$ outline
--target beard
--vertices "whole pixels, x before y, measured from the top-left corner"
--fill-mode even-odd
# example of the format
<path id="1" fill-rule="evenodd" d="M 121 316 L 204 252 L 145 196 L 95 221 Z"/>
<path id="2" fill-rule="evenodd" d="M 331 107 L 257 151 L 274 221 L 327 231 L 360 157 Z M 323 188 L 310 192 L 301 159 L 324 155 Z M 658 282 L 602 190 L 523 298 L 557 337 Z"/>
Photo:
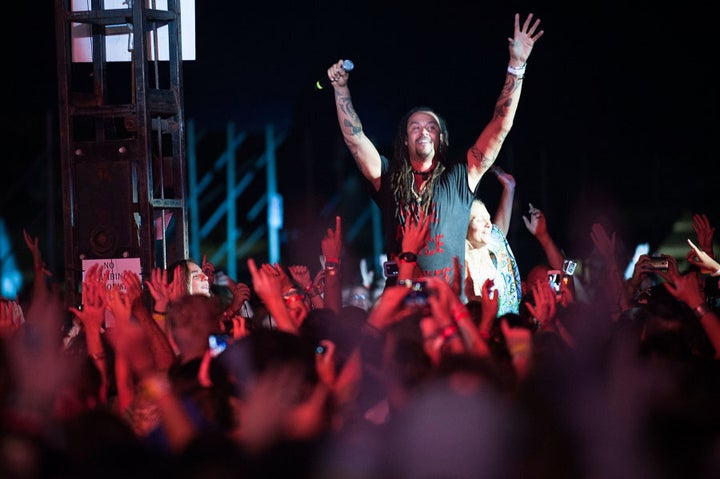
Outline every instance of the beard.
<path id="1" fill-rule="evenodd" d="M 435 154 L 435 146 L 433 142 L 418 141 L 416 143 L 415 154 L 419 157 L 424 159 L 433 158 Z"/>

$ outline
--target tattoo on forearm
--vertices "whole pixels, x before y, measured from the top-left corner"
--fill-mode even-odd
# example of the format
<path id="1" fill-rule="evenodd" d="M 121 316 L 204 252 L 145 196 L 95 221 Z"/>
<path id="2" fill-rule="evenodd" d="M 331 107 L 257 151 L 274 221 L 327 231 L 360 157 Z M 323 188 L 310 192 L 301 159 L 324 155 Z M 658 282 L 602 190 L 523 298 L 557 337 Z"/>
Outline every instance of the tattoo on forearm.
<path id="1" fill-rule="evenodd" d="M 356 113 L 350 97 L 346 96 L 338 99 L 338 104 L 339 102 L 340 108 L 344 114 L 352 118 L 356 118 Z"/>
<path id="2" fill-rule="evenodd" d="M 495 106 L 494 116 L 499 117 L 505 117 L 513 102 L 512 96 L 521 85 L 521 81 L 512 75 L 508 75 L 506 81 Z"/>
<path id="3" fill-rule="evenodd" d="M 362 131 L 362 126 L 359 124 L 354 124 L 346 118 L 343 123 L 344 123 L 345 128 L 349 130 L 351 135 L 354 136 L 356 135 Z"/>
<path id="4" fill-rule="evenodd" d="M 471 155 L 481 164 L 481 168 L 488 168 L 493 165 L 494 159 L 486 157 L 475 145 L 470 148 Z"/>
<path id="5" fill-rule="evenodd" d="M 349 131 L 350 135 L 354 136 L 362 131 L 362 125 L 355 111 L 350 96 L 338 98 L 340 110 L 345 117 L 342 121 L 343 126 Z"/>

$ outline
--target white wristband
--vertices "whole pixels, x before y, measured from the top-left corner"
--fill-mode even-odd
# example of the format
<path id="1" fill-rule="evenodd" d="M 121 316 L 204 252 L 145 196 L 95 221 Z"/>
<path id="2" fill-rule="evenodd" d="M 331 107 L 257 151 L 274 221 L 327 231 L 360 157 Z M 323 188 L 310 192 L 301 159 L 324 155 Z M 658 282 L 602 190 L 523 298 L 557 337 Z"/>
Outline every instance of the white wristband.
<path id="1" fill-rule="evenodd" d="M 523 66 L 519 68 L 515 68 L 511 66 L 508 66 L 507 71 L 511 74 L 518 77 L 523 77 L 525 73 L 526 68 L 526 64 L 523 65 Z"/>

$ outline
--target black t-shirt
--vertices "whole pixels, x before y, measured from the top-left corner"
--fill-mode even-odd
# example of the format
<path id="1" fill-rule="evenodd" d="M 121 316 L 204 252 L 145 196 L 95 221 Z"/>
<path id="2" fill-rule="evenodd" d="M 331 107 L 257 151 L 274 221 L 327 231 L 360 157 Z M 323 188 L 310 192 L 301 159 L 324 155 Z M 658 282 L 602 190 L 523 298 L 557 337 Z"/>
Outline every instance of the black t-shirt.
<path id="1" fill-rule="evenodd" d="M 445 169 L 435 180 L 432 203 L 430 210 L 431 220 L 428 244 L 418 253 L 418 264 L 423 276 L 439 276 L 451 283 L 453 275 L 453 257 L 457 256 L 462 266 L 464 262 L 465 244 L 470 214 L 470 208 L 476 192 L 470 190 L 468 183 L 467 164 L 463 162 L 447 164 Z M 370 190 L 373 198 L 381 213 L 385 250 L 389 256 L 400 253 L 402 237 L 401 220 L 396 214 L 395 201 L 389 169 L 389 161 L 385 156 L 381 156 L 382 164 L 380 189 L 376 192 Z M 464 267 L 462 273 L 464 277 Z"/>

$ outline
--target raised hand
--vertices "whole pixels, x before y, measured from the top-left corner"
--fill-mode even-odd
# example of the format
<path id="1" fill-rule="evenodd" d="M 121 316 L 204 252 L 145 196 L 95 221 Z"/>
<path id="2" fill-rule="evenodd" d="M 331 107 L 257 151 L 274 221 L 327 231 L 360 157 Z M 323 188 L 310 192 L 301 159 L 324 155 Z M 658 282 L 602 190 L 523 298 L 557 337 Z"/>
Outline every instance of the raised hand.
<path id="1" fill-rule="evenodd" d="M 241 309 L 245 301 L 249 301 L 251 297 L 252 291 L 249 285 L 242 283 L 237 283 L 228 277 L 227 279 L 228 285 L 232 291 L 232 300 L 231 304 L 229 308 L 232 311 L 237 311 Z"/>
<path id="2" fill-rule="evenodd" d="M 126 294 L 131 305 L 135 305 L 139 301 L 141 301 L 142 295 L 142 283 L 139 275 L 132 271 L 126 269 L 121 278 L 121 282 L 124 287 L 124 293 Z"/>
<path id="3" fill-rule="evenodd" d="M 409 211 L 405 212 L 405 216 L 403 228 L 402 249 L 403 252 L 411 252 L 417 254 L 426 244 L 428 240 L 429 228 L 429 220 L 427 215 L 421 208 L 417 213 L 417 218 Z"/>
<path id="4" fill-rule="evenodd" d="M 480 298 L 482 315 L 480 327 L 481 331 L 489 332 L 492 327 L 492 324 L 499 311 L 499 294 L 493 290 L 494 286 L 494 280 L 487 278 L 482 286 L 482 294 Z"/>
<path id="5" fill-rule="evenodd" d="M 278 272 L 270 265 L 264 262 L 258 269 L 254 260 L 251 257 L 248 261 L 248 267 L 251 275 L 254 291 L 264 302 L 274 296 L 282 297 L 282 284 Z"/>
<path id="6" fill-rule="evenodd" d="M 169 286 L 168 293 L 169 291 L 169 301 L 173 303 L 189 293 L 188 288 L 188 280 L 186 277 L 184 269 L 182 265 L 176 265 L 173 274 L 173 278 Z"/>
<path id="7" fill-rule="evenodd" d="M 546 218 L 541 210 L 535 207 L 529 202 L 529 210 L 528 208 L 529 217 L 524 215 L 522 217 L 524 223 L 529 232 L 536 237 L 541 237 L 548 234 Z"/>
<path id="8" fill-rule="evenodd" d="M 314 280 L 313 281 L 313 286 L 317 289 L 320 294 L 324 294 L 325 284 L 325 278 L 326 274 L 324 269 L 321 269 L 315 276 Z"/>
<path id="9" fill-rule="evenodd" d="M 342 238 L 341 217 L 336 215 L 336 220 L 335 229 L 328 228 L 326 234 L 321 241 L 321 250 L 326 262 L 329 257 L 338 261 L 341 258 L 342 248 Z"/>
<path id="10" fill-rule="evenodd" d="M 262 270 L 268 274 L 275 276 L 280 282 L 283 293 L 289 289 L 293 288 L 294 285 L 290 277 L 280 263 L 276 263 L 270 264 L 266 263 L 261 266 Z"/>
<path id="11" fill-rule="evenodd" d="M 544 330 L 553 329 L 555 317 L 557 310 L 555 293 L 551 289 L 546 281 L 540 280 L 530 286 L 534 300 L 534 304 L 528 301 L 525 302 L 528 310 L 533 316 L 539 324 L 539 329 Z"/>
<path id="12" fill-rule="evenodd" d="M 90 266 L 86 272 L 82 285 L 82 295 L 83 303 L 81 308 L 77 307 L 69 307 L 69 311 L 75 315 L 82 323 L 87 332 L 99 332 L 102 328 L 107 304 L 106 297 L 107 293 L 106 286 L 108 270 L 104 275 L 102 266 L 99 262 Z"/>
<path id="13" fill-rule="evenodd" d="M 305 265 L 292 265 L 287 268 L 290 274 L 295 282 L 306 291 L 312 287 L 312 279 L 308 267 Z"/>
<path id="14" fill-rule="evenodd" d="M 538 30 L 540 22 L 539 18 L 532 22 L 534 14 L 530 13 L 521 27 L 520 24 L 520 16 L 516 12 L 514 22 L 514 34 L 512 38 L 508 38 L 509 51 L 511 58 L 521 63 L 526 63 L 536 41 L 544 34 L 544 30 Z"/>
<path id="15" fill-rule="evenodd" d="M 704 273 L 716 275 L 720 274 L 720 265 L 709 253 L 695 245 L 690 239 L 687 239 L 688 244 L 691 248 L 686 257 L 687 261 L 692 264 L 701 268 L 702 272 Z"/>
<path id="16" fill-rule="evenodd" d="M 249 258 L 247 262 L 248 267 L 252 280 L 253 289 L 277 323 L 279 329 L 297 334 L 298 326 L 292 320 L 283 298 L 283 281 L 278 272 L 272 265 L 263 264 L 259 269 L 253 259 Z"/>
<path id="17" fill-rule="evenodd" d="M 372 289 L 374 278 L 375 273 L 373 269 L 368 268 L 368 263 L 365 257 L 360 260 L 360 269 L 362 281 L 363 286 L 369 290 Z"/>
<path id="18" fill-rule="evenodd" d="M 207 276 L 209 285 L 212 286 L 214 282 L 215 268 L 213 263 L 207 261 L 207 256 L 203 254 L 201 265 L 201 269 L 203 273 Z"/>
<path id="19" fill-rule="evenodd" d="M 682 275 L 677 270 L 666 274 L 666 280 L 663 284 L 668 292 L 677 299 L 683 302 L 692 308 L 700 304 L 705 302 L 705 294 L 701 278 L 696 272 L 692 272 Z"/>
<path id="20" fill-rule="evenodd" d="M 107 308 L 112 314 L 115 321 L 113 329 L 118 328 L 125 328 L 130 323 L 132 314 L 132 300 L 129 295 L 123 292 L 120 287 L 117 286 L 112 288 L 108 291 L 106 296 Z M 134 274 L 131 271 L 130 274 Z"/>
<path id="21" fill-rule="evenodd" d="M 711 258 L 714 258 L 713 243 L 713 237 L 715 230 L 711 225 L 706 215 L 704 214 L 695 214 L 693 217 L 693 228 L 697 236 L 699 248 L 706 252 Z"/>
<path id="22" fill-rule="evenodd" d="M 494 164 L 491 168 L 490 171 L 494 173 L 504 189 L 514 190 L 516 186 L 516 181 L 514 177 L 510 174 L 506 172 L 498 165 Z"/>
<path id="23" fill-rule="evenodd" d="M 52 273 L 46 269 L 44 264 L 39 246 L 39 237 L 33 237 L 23 228 L 23 233 L 25 242 L 33 257 L 33 261 L 34 269 L 35 273 L 47 276 L 52 276 Z"/>
<path id="24" fill-rule="evenodd" d="M 6 338 L 19 329 L 24 322 L 24 317 L 22 309 L 18 302 L 2 298 L 0 298 L 0 337 Z"/>
<path id="25" fill-rule="evenodd" d="M 603 226 L 599 223 L 593 223 L 591 231 L 591 238 L 597 250 L 608 264 L 614 264 L 615 260 L 616 233 L 614 232 L 609 236 Z"/>
<path id="26" fill-rule="evenodd" d="M 154 267 L 151 272 L 151 279 L 144 282 L 154 301 L 153 310 L 164 314 L 171 299 L 171 295 L 170 286 L 167 282 L 167 270 L 160 267 Z"/>

